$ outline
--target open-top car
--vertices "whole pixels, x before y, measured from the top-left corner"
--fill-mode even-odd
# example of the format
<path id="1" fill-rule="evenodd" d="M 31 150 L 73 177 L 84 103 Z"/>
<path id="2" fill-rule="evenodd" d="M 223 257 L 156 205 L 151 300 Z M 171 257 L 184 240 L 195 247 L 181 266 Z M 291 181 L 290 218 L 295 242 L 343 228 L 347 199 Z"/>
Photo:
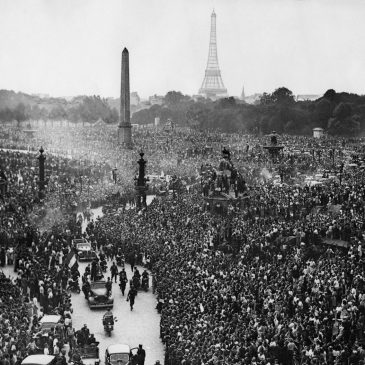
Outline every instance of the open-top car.
<path id="1" fill-rule="evenodd" d="M 114 301 L 112 295 L 111 296 L 110 292 L 108 296 L 108 291 L 106 287 L 106 282 L 104 281 L 95 281 L 91 283 L 90 287 L 90 291 L 89 295 L 88 302 L 90 309 L 99 308 L 113 308 Z"/>
<path id="2" fill-rule="evenodd" d="M 91 243 L 84 238 L 80 238 L 82 239 L 74 239 L 73 242 L 75 246 L 77 252 L 77 256 L 80 261 L 86 261 L 95 259 L 97 257 L 96 253 L 92 248 L 92 247 Z"/>
<path id="3" fill-rule="evenodd" d="M 41 331 L 44 333 L 48 333 L 52 331 L 52 329 L 56 328 L 58 326 L 62 326 L 63 328 L 62 317 L 61 315 L 45 315 L 40 319 Z"/>
<path id="4" fill-rule="evenodd" d="M 83 365 L 99 365 L 100 363 L 99 352 L 98 341 L 97 343 L 89 345 L 75 347 L 72 351 L 71 358 L 75 358 L 73 357 L 77 355 L 79 356 L 81 360 Z"/>

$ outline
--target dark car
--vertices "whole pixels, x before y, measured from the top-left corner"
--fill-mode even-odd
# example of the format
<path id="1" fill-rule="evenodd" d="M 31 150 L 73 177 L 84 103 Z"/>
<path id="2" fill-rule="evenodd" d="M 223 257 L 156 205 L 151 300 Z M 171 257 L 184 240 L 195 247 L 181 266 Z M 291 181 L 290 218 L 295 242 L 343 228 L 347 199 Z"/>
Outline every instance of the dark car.
<path id="1" fill-rule="evenodd" d="M 96 253 L 92 248 L 92 244 L 85 239 L 83 238 L 81 239 L 74 239 L 73 242 L 75 246 L 77 252 L 77 256 L 80 261 L 91 261 L 97 257 Z"/>
<path id="2" fill-rule="evenodd" d="M 114 301 L 111 295 L 108 296 L 108 292 L 106 286 L 106 282 L 104 281 L 94 281 L 93 283 L 92 281 L 90 288 L 90 292 L 88 300 L 88 302 L 90 309 L 97 308 L 113 308 L 113 305 Z"/>

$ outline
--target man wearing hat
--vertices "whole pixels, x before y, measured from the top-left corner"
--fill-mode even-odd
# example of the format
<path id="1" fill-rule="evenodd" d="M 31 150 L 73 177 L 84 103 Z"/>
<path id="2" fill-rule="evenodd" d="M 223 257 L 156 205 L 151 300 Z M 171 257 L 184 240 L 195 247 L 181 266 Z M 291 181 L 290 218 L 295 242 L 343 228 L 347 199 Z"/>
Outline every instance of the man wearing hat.
<path id="1" fill-rule="evenodd" d="M 144 365 L 145 361 L 146 353 L 141 344 L 140 344 L 138 349 L 137 352 L 137 357 L 138 365 Z"/>

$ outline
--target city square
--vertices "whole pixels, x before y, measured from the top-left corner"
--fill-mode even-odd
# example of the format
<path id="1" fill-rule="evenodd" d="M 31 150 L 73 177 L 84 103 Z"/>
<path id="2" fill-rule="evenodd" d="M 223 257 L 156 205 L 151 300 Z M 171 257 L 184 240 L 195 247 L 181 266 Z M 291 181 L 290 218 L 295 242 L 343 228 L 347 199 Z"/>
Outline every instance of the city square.
<path id="1" fill-rule="evenodd" d="M 57 57 L 45 58 L 42 69 L 35 53 L 28 66 L 29 79 L 17 69 L 17 46 L 10 43 L 11 35 L 0 36 L 0 47 L 8 53 L 0 63 L 4 76 L 0 89 L 0 365 L 323 365 L 365 365 L 365 200 L 365 119 L 364 72 L 353 77 L 355 51 L 360 64 L 365 51 L 341 36 L 335 24 L 340 13 L 348 35 L 359 35 L 362 2 L 350 0 L 348 4 L 281 0 L 275 5 L 266 0 L 260 6 L 251 0 L 245 4 L 217 2 L 214 8 L 204 0 L 190 7 L 180 0 L 169 3 L 159 0 L 160 13 L 150 4 L 133 4 L 126 0 L 104 4 L 97 0 L 81 1 L 79 6 L 39 0 L 31 7 L 19 0 L 19 14 L 8 0 L 0 0 L 0 4 L 13 23 L 25 21 L 13 35 L 14 39 L 34 27 L 28 42 L 44 56 L 53 53 L 52 37 L 58 38 L 61 25 L 65 42 Z M 230 32 L 230 23 L 239 37 L 248 36 L 239 16 L 250 23 L 254 15 L 262 17 L 261 27 L 272 25 L 272 34 L 267 35 L 281 55 L 297 46 L 288 43 L 291 31 L 308 36 L 307 49 L 292 53 L 293 65 L 281 68 L 286 61 L 261 39 L 259 30 L 250 34 L 272 57 L 258 57 L 260 47 L 249 50 L 258 67 L 246 73 L 243 88 L 238 63 L 227 64 L 227 49 L 237 49 L 236 58 L 241 57 L 241 47 Z M 328 44 L 316 47 L 317 32 L 324 24 L 336 34 L 338 44 L 352 49 L 340 60 L 333 56 L 333 62 L 349 68 L 341 72 L 328 64 L 328 75 L 314 70 L 313 61 L 323 51 L 318 70 L 333 51 Z M 163 50 L 174 49 L 172 38 L 181 33 L 181 45 L 191 44 L 195 54 L 179 60 Z M 104 54 L 79 65 L 78 52 L 90 52 L 104 44 Z M 185 21 L 192 26 L 188 37 L 183 36 Z M 1 22 L 11 22 L 0 14 L 0 31 L 6 28 Z M 301 57 L 308 57 L 308 69 L 300 63 Z M 205 14 L 200 26 L 195 26 L 199 14 Z M 94 34 L 96 43 L 91 46 L 86 40 Z M 153 58 L 146 57 L 148 50 L 154 44 Z M 76 24 L 73 18 L 83 15 L 83 22 Z M 202 57 L 198 71 L 193 59 Z M 95 18 L 104 28 L 95 31 Z M 170 35 L 164 27 L 174 21 Z M 74 58 L 62 58 L 72 49 Z M 271 66 L 260 68 L 263 62 L 271 62 Z"/>

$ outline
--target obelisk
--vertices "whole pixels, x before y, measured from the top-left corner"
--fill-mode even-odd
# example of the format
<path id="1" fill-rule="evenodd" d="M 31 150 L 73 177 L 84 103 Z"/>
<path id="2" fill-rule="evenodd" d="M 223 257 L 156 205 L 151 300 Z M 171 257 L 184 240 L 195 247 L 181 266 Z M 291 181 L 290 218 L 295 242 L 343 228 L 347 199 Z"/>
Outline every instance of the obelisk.
<path id="1" fill-rule="evenodd" d="M 119 142 L 122 147 L 130 149 L 133 147 L 132 141 L 130 117 L 130 96 L 129 73 L 129 52 L 125 47 L 122 53 L 121 72 L 121 83 L 120 106 L 120 121 L 118 129 Z"/>

